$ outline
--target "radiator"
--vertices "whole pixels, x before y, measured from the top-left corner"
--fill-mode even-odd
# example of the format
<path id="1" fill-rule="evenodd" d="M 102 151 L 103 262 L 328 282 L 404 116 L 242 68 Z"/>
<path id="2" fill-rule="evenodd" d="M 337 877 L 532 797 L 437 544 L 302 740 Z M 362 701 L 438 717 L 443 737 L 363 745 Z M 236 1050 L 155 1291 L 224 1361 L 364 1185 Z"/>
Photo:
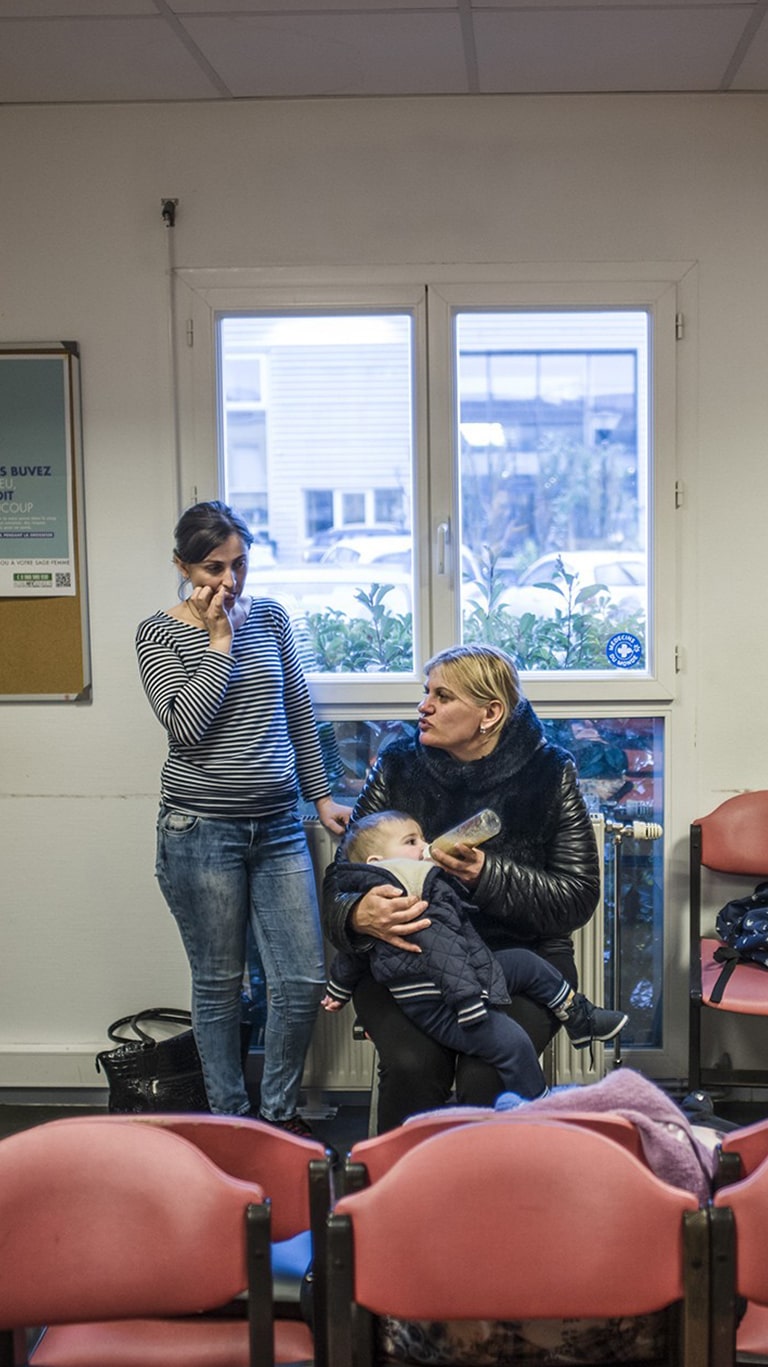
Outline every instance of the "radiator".
<path id="1" fill-rule="evenodd" d="M 604 1004 L 605 980 L 605 898 L 604 894 L 605 854 L 605 823 L 602 815 L 592 815 L 592 821 L 600 860 L 600 899 L 596 910 L 589 923 L 574 934 L 574 951 L 580 989 L 594 1004 Z M 561 1029 L 550 1047 L 552 1055 L 550 1069 L 552 1082 L 559 1084 L 579 1084 L 595 1082 L 604 1077 L 609 1069 L 612 1045 L 595 1044 L 592 1051 L 595 1061 L 590 1063 L 590 1049 L 574 1050 L 565 1031 Z"/>
<path id="2" fill-rule="evenodd" d="M 354 1007 L 350 1004 L 340 1012 L 332 1013 L 321 1011 L 306 1062 L 303 1083 L 307 1092 L 316 1096 L 325 1091 L 370 1091 L 376 1055 L 370 1042 L 353 1038 Z M 600 859 L 601 895 L 598 907 L 590 922 L 574 936 L 575 955 L 581 990 L 594 1002 L 602 1005 L 604 993 L 604 857 L 605 837 L 603 816 L 592 816 Z M 594 1064 L 590 1063 L 590 1049 L 575 1051 L 562 1029 L 555 1039 L 548 1062 L 553 1079 L 559 1084 L 595 1082 L 608 1071 L 608 1046 L 594 1046 Z M 315 820 L 307 820 L 306 830 L 320 896 L 325 869 L 334 858 L 337 841 Z M 329 962 L 333 952 L 327 945 L 327 957 Z"/>
<path id="3" fill-rule="evenodd" d="M 310 1110 L 315 1096 L 323 1091 L 370 1091 L 373 1077 L 375 1051 L 368 1040 L 353 1039 L 352 1028 L 355 1017 L 354 1008 L 350 1002 L 341 1012 L 320 1011 L 305 1065 L 303 1085 L 309 1096 Z M 314 867 L 319 899 L 322 893 L 322 882 L 326 868 L 333 860 L 338 841 L 326 831 L 319 821 L 309 819 L 304 823 Z M 334 952 L 331 946 L 326 944 L 326 957 L 329 964 Z"/>

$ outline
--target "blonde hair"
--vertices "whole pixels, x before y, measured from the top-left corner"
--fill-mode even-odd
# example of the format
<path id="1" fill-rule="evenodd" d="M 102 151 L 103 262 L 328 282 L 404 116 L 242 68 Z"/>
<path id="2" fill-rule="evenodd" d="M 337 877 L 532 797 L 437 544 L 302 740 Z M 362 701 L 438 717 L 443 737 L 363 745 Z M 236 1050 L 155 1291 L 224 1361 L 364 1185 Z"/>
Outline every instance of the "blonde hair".
<path id="1" fill-rule="evenodd" d="M 380 834 L 382 826 L 390 824 L 399 824 L 407 822 L 411 819 L 403 812 L 391 809 L 370 814 L 357 821 L 348 831 L 341 843 L 340 851 L 343 858 L 356 863 L 366 863 L 372 857 L 380 856 L 381 848 Z"/>
<path id="2" fill-rule="evenodd" d="M 488 645 L 457 645 L 439 652 L 426 662 L 423 673 L 428 676 L 433 669 L 440 668 L 458 695 L 482 709 L 497 700 L 503 708 L 502 727 L 514 711 L 522 696 L 517 668 L 509 655 L 501 649 Z"/>

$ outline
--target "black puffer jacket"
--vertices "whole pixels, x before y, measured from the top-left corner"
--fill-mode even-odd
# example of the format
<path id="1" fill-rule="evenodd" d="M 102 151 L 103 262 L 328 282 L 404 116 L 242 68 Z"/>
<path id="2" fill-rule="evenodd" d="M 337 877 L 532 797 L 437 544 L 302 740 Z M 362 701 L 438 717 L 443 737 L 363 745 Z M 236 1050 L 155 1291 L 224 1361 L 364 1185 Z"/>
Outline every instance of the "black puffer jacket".
<path id="1" fill-rule="evenodd" d="M 474 925 L 491 948 L 526 946 L 545 956 L 569 947 L 571 933 L 591 919 L 599 897 L 599 862 L 591 822 L 578 786 L 572 756 L 545 740 L 540 722 L 524 697 L 506 723 L 496 749 L 484 759 L 460 763 L 444 751 L 421 745 L 417 736 L 392 743 L 381 753 L 354 807 L 353 821 L 372 812 L 395 808 L 418 820 L 428 841 L 484 807 L 494 808 L 501 820 L 501 832 L 484 846 L 486 858 L 478 885 L 468 896 L 477 909 Z M 359 896 L 340 891 L 334 865 L 326 873 L 322 908 L 326 934 L 336 948 L 361 951 L 368 943 L 349 929 L 348 919 Z"/>
<path id="2" fill-rule="evenodd" d="M 429 903 L 431 925 L 412 937 L 422 952 L 417 955 L 380 940 L 374 941 L 368 955 L 339 951 L 329 969 L 328 994 L 343 1004 L 349 1001 L 362 974 L 369 968 L 376 981 L 386 984 L 399 1004 L 440 998 L 455 1011 L 459 1024 L 469 1027 L 487 1018 L 487 1005 L 503 1005 L 510 1001 L 502 968 L 465 913 L 465 893 L 458 883 L 435 865 L 415 866 L 426 875 L 421 882 L 421 894 Z M 398 866 L 338 862 L 337 875 L 341 890 L 352 889 L 357 895 L 389 881 L 404 894 L 409 886 L 398 877 Z M 413 861 L 397 860 L 400 867 Z M 410 891 L 417 891 L 412 881 Z"/>

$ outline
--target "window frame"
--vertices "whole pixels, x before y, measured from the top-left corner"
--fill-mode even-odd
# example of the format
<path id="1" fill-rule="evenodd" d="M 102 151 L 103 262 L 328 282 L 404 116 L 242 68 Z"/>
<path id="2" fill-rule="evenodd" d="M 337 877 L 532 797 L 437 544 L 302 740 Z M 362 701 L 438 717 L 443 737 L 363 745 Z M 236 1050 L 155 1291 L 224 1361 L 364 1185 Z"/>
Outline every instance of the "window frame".
<path id="1" fill-rule="evenodd" d="M 413 416 L 413 606 L 414 672 L 394 675 L 309 675 L 318 715 L 353 718 L 411 714 L 422 690 L 421 661 L 427 657 L 431 630 L 429 606 L 430 572 L 426 565 L 428 488 L 426 397 L 426 291 L 423 280 L 370 283 L 369 277 L 355 281 L 342 271 L 324 285 L 300 272 L 289 288 L 281 282 L 287 273 L 237 271 L 238 286 L 230 286 L 231 272 L 181 270 L 176 272 L 178 330 L 185 340 L 184 353 L 179 347 L 179 484 L 183 504 L 217 496 L 224 483 L 220 466 L 221 446 L 218 416 L 221 408 L 216 371 L 216 328 L 219 315 L 276 310 L 304 314 L 314 309 L 341 314 L 353 311 L 410 313 L 413 319 L 412 388 Z"/>
<path id="2" fill-rule="evenodd" d="M 675 695 L 675 593 L 658 591 L 660 582 L 675 584 L 674 545 L 676 388 L 675 328 L 678 285 L 684 272 L 627 266 L 622 279 L 590 266 L 553 269 L 496 267 L 431 270 L 427 268 L 309 271 L 301 269 L 175 270 L 179 505 L 217 496 L 223 486 L 216 367 L 216 321 L 219 314 L 267 311 L 411 311 L 413 316 L 413 404 L 414 672 L 395 675 L 311 675 L 312 690 L 321 716 L 411 715 L 422 689 L 420 662 L 460 638 L 460 548 L 450 529 L 460 524 L 453 318 L 463 310 L 647 309 L 651 319 L 649 357 L 650 472 L 648 548 L 651 666 L 644 675 L 569 671 L 548 675 L 524 673 L 523 686 L 533 703 L 569 707 L 614 703 L 629 714 L 639 704 L 669 704 Z"/>
<path id="3" fill-rule="evenodd" d="M 462 311 L 569 310 L 644 309 L 649 313 L 649 446 L 648 643 L 653 649 L 648 673 L 622 675 L 571 670 L 556 674 L 522 673 L 523 686 L 532 702 L 587 704 L 592 701 L 615 701 L 631 711 L 633 701 L 671 702 L 675 691 L 674 594 L 658 592 L 662 564 L 665 579 L 675 583 L 674 513 L 676 468 L 675 447 L 676 414 L 675 349 L 677 306 L 676 281 L 629 281 L 625 284 L 612 281 L 524 284 L 520 282 L 433 283 L 429 285 L 428 336 L 430 363 L 430 452 L 433 462 L 440 451 L 450 451 L 450 480 L 432 474 L 433 501 L 431 512 L 435 536 L 438 525 L 457 526 L 456 501 L 458 496 L 459 466 L 454 318 Z M 450 604 L 438 597 L 433 608 L 436 639 L 459 639 L 460 604 Z M 452 538 L 452 556 L 458 555 L 457 538 Z"/>

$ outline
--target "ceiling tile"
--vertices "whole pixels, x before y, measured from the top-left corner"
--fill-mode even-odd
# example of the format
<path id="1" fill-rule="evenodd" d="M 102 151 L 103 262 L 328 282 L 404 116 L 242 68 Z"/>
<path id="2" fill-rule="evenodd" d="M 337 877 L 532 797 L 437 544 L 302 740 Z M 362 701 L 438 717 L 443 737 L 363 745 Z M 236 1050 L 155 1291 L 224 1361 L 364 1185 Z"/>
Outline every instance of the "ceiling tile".
<path id="1" fill-rule="evenodd" d="M 664 11 L 709 8 L 705 0 L 469 0 L 473 14 L 484 11 L 539 11 L 551 9 L 578 9 L 583 10 L 608 9 L 620 12 L 630 10 L 646 11 L 650 20 L 655 12 Z M 748 12 L 754 10 L 763 0 L 715 0 L 715 8 L 739 8 Z"/>
<path id="2" fill-rule="evenodd" d="M 209 14 L 261 14 L 279 18 L 291 12 L 306 14 L 361 12 L 372 12 L 437 9 L 448 12 L 460 10 L 460 0 L 410 0 L 168 0 L 168 7 L 179 16 L 192 13 Z"/>
<path id="3" fill-rule="evenodd" d="M 0 99 L 3 103 L 202 99 L 220 97 L 221 92 L 161 17 L 118 19 L 78 19 L 9 21 L 0 25 Z"/>
<path id="4" fill-rule="evenodd" d="M 138 15 L 158 15 L 156 0 L 0 0 L 0 19 L 11 18 L 35 18 L 39 17 L 57 19 L 72 17 L 128 17 Z"/>
<path id="5" fill-rule="evenodd" d="M 478 93 L 768 91 L 768 0 L 525 0 L 0 0 L 0 102 L 51 102 L 420 95 Z"/>
<path id="6" fill-rule="evenodd" d="M 715 6 L 617 10 L 593 9 L 584 10 L 476 12 L 474 18 L 480 90 L 485 93 L 504 92 L 539 93 L 701 91 L 718 89 L 742 34 L 750 11 L 747 6 Z"/>
<path id="7" fill-rule="evenodd" d="M 768 19 L 764 16 L 758 26 L 744 55 L 738 54 L 741 59 L 734 70 L 730 88 L 739 91 L 765 91 L 768 87 Z"/>
<path id="8" fill-rule="evenodd" d="M 468 88 L 458 13 L 407 12 L 393 13 L 265 16 L 185 17 L 182 23 L 236 97 L 347 95 L 357 96 L 450 93 L 463 93 Z"/>

